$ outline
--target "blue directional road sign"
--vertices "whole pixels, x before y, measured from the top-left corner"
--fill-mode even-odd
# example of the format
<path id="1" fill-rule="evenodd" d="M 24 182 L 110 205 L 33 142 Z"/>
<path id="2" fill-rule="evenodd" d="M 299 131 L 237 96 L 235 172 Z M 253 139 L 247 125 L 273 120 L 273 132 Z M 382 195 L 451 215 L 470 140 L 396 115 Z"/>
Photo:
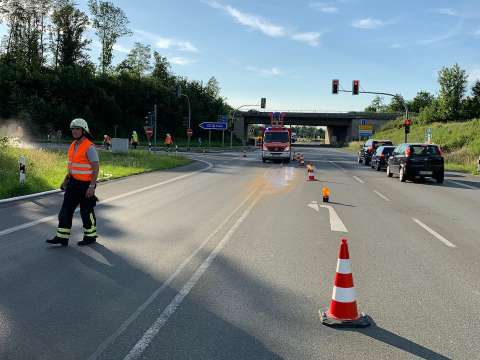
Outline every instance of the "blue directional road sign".
<path id="1" fill-rule="evenodd" d="M 225 123 L 229 122 L 228 121 L 228 116 L 226 115 L 219 115 L 218 118 L 218 122 Z"/>
<path id="2" fill-rule="evenodd" d="M 198 126 L 201 128 L 205 130 L 226 130 L 227 128 L 227 123 L 219 122 L 203 122 Z"/>

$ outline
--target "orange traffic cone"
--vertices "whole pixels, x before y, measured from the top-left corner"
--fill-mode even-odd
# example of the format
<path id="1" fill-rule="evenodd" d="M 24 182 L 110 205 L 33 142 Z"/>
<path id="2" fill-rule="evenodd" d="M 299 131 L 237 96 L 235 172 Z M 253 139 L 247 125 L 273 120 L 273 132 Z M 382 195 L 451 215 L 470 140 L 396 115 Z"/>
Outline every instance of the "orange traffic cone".
<path id="1" fill-rule="evenodd" d="M 328 187 L 327 188 L 326 186 L 322 188 L 322 194 L 323 202 L 329 202 L 330 191 Z"/>
<path id="2" fill-rule="evenodd" d="M 308 175 L 307 180 L 310 181 L 315 181 L 315 176 L 313 164 L 309 163 L 307 165 L 307 173 Z"/>
<path id="3" fill-rule="evenodd" d="M 357 308 L 355 287 L 354 287 L 348 248 L 347 239 L 342 239 L 340 247 L 334 284 L 332 298 L 329 309 L 326 313 L 320 310 L 320 317 L 323 324 L 329 326 L 356 327 L 366 327 L 370 325 L 370 321 L 366 315 L 362 313 L 359 316 Z"/>

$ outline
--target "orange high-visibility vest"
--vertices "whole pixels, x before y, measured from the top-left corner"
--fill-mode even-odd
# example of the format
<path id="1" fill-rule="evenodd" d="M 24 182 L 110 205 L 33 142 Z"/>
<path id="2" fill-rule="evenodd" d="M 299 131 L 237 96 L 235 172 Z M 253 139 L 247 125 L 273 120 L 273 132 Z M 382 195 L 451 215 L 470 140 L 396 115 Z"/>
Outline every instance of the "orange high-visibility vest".
<path id="1" fill-rule="evenodd" d="M 166 136 L 165 143 L 165 144 L 170 145 L 173 143 L 172 138 L 171 136 Z"/>
<path id="2" fill-rule="evenodd" d="M 93 169 L 88 159 L 87 154 L 88 148 L 94 144 L 86 138 L 78 145 L 77 151 L 74 153 L 75 145 L 76 141 L 72 142 L 69 148 L 68 153 L 68 171 L 71 176 L 75 179 L 81 181 L 91 181 L 93 174 Z"/>

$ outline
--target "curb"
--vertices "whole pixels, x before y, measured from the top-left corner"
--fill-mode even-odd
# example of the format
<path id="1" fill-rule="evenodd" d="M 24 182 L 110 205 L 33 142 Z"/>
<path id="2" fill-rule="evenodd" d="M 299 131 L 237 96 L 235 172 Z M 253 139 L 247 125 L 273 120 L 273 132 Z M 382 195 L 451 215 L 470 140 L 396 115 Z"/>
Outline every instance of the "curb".
<path id="1" fill-rule="evenodd" d="M 63 190 L 57 189 L 56 190 L 52 190 L 26 195 L 9 198 L 3 199 L 0 200 L 0 204 L 2 204 L 16 201 L 33 198 L 46 195 L 57 193 L 61 192 Z"/>

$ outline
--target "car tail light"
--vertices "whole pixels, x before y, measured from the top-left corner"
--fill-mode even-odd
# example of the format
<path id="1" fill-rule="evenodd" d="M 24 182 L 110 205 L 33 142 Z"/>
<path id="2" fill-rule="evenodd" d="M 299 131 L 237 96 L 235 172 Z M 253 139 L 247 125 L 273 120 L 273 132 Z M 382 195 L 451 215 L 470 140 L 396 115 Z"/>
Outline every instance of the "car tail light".
<path id="1" fill-rule="evenodd" d="M 405 151 L 405 155 L 406 157 L 410 157 L 411 153 L 411 151 L 410 147 L 407 147 Z"/>
<path id="2" fill-rule="evenodd" d="M 373 147 L 369 147 L 368 150 L 369 153 L 373 152 Z"/>
<path id="3" fill-rule="evenodd" d="M 385 156 L 383 153 L 379 156 L 382 158 L 386 157 Z"/>
<path id="4" fill-rule="evenodd" d="M 290 151 L 290 146 L 286 146 L 284 149 L 284 151 Z"/>

